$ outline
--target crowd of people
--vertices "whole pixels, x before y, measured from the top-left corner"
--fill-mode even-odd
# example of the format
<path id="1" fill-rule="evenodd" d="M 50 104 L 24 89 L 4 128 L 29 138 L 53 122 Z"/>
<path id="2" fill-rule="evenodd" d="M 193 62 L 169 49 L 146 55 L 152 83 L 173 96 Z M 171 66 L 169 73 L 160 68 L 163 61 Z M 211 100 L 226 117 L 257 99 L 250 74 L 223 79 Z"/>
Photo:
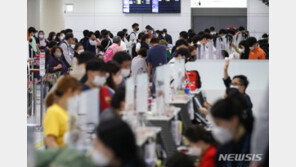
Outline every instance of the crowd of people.
<path id="1" fill-rule="evenodd" d="M 50 32 L 47 39 L 43 30 L 38 31 L 33 27 L 28 28 L 29 54 L 28 62 L 32 62 L 41 52 L 45 52 L 46 58 L 45 68 L 47 73 L 58 73 L 62 75 L 46 97 L 46 105 L 47 109 L 44 119 L 44 127 L 45 147 L 50 148 L 63 148 L 65 144 L 63 138 L 68 129 L 67 100 L 83 92 L 92 89 L 99 89 L 99 103 L 100 123 L 97 128 L 95 145 L 91 157 L 96 166 L 146 166 L 137 150 L 134 136 L 131 129 L 121 118 L 125 103 L 125 80 L 131 76 L 135 81 L 138 74 L 148 73 L 149 79 L 152 83 L 151 96 L 156 92 L 154 84 L 156 68 L 165 64 L 173 64 L 178 59 L 185 59 L 185 62 L 196 61 L 200 59 L 223 59 L 227 57 L 231 59 L 269 59 L 269 53 L 268 35 L 264 34 L 260 40 L 250 36 L 244 27 L 222 29 L 217 33 L 213 26 L 196 34 L 192 29 L 180 32 L 178 41 L 173 45 L 173 40 L 166 29 L 156 31 L 148 24 L 142 33 L 139 29 L 139 24 L 135 23 L 132 26 L 132 32 L 128 33 L 126 28 L 114 35 L 106 29 L 94 32 L 87 30 L 82 31 L 84 36 L 81 40 L 75 38 L 71 29 L 67 29 L 60 32 Z M 221 161 L 219 156 L 230 153 L 241 154 L 250 154 L 251 137 L 253 126 L 252 99 L 245 93 L 249 82 L 246 76 L 242 75 L 235 76 L 231 79 L 228 75 L 229 60 L 225 64 L 223 80 L 226 87 L 225 98 L 219 100 L 212 105 L 206 102 L 202 112 L 211 114 L 216 126 L 211 133 L 198 125 L 191 126 L 184 133 L 189 149 L 189 154 L 200 158 L 198 166 L 186 155 L 177 153 L 167 159 L 166 166 L 170 167 L 179 166 L 197 166 L 201 167 L 224 166 L 248 166 L 251 161 Z"/>

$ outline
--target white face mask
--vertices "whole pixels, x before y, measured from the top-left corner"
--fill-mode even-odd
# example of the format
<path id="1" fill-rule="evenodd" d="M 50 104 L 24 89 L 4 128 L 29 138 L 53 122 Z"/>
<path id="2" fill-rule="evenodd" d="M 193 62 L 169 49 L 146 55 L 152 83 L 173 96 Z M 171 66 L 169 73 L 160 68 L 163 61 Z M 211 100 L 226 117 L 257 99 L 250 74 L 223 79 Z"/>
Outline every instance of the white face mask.
<path id="1" fill-rule="evenodd" d="M 188 153 L 190 155 L 196 156 L 199 157 L 201 155 L 202 151 L 200 147 L 190 147 Z"/>
<path id="2" fill-rule="evenodd" d="M 105 155 L 98 151 L 94 150 L 91 155 L 91 158 L 94 164 L 98 166 L 106 166 L 108 165 L 110 161 L 108 157 L 105 156 Z"/>
<path id="3" fill-rule="evenodd" d="M 249 47 L 251 51 L 255 49 L 255 47 L 253 46 L 251 47 Z"/>
<path id="4" fill-rule="evenodd" d="M 56 52 L 54 56 L 57 58 L 61 58 L 62 54 L 63 53 L 59 52 L 57 54 Z"/>
<path id="5" fill-rule="evenodd" d="M 239 52 L 244 53 L 246 51 L 243 49 L 239 49 Z"/>
<path id="6" fill-rule="evenodd" d="M 77 52 L 79 54 L 80 54 L 84 52 L 84 49 L 82 49 Z"/>
<path id="7" fill-rule="evenodd" d="M 53 36 L 53 40 L 56 39 L 56 36 Z"/>
<path id="8" fill-rule="evenodd" d="M 130 69 L 121 69 L 121 74 L 124 78 L 129 76 L 130 74 Z"/>
<path id="9" fill-rule="evenodd" d="M 45 38 L 44 37 L 44 35 L 40 34 L 39 37 L 41 39 Z"/>
<path id="10" fill-rule="evenodd" d="M 75 46 L 74 43 L 73 45 L 72 43 L 71 46 L 74 50 Z"/>
<path id="11" fill-rule="evenodd" d="M 98 86 L 96 87 L 103 86 L 104 85 L 106 81 L 106 77 L 96 76 L 95 76 L 94 80 L 92 82 L 93 85 Z"/>
<path id="12" fill-rule="evenodd" d="M 94 40 L 89 40 L 90 45 L 95 46 L 97 45 L 97 42 Z"/>
<path id="13" fill-rule="evenodd" d="M 215 127 L 212 131 L 213 136 L 219 143 L 224 144 L 230 141 L 231 141 L 231 140 L 233 137 L 232 133 L 227 129 L 225 128 L 219 127 Z"/>

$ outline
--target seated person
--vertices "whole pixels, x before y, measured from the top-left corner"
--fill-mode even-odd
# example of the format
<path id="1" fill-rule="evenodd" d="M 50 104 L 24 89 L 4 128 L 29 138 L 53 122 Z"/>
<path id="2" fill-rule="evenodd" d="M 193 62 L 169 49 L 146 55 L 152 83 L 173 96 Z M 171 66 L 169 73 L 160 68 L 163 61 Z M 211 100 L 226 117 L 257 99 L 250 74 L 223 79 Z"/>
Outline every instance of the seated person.
<path id="1" fill-rule="evenodd" d="M 115 118 L 121 118 L 122 114 L 121 112 L 124 110 L 125 104 L 125 88 L 123 87 L 119 87 L 121 88 L 118 88 L 112 98 L 111 103 L 111 107 L 106 109 L 101 115 L 100 117 L 100 121 L 104 121 Z"/>
<path id="2" fill-rule="evenodd" d="M 195 167 L 194 162 L 189 156 L 183 153 L 179 152 L 178 152 L 176 153 L 175 153 L 166 160 L 165 167 Z"/>
<path id="3" fill-rule="evenodd" d="M 240 75 L 234 76 L 232 80 L 230 78 L 228 74 L 229 59 L 228 61 L 227 59 L 224 69 L 224 75 L 223 80 L 226 87 L 226 88 L 233 87 L 239 90 L 239 92 L 243 94 L 247 101 L 248 105 L 248 112 L 249 110 L 252 116 L 252 108 L 253 106 L 250 98 L 249 95 L 245 92 L 247 87 L 249 83 L 249 82 L 246 76 L 242 75 Z"/>
<path id="4" fill-rule="evenodd" d="M 189 147 L 189 151 L 188 154 L 195 156 L 200 157 L 200 159 L 198 167 L 214 167 L 215 165 L 215 161 L 216 151 L 215 142 L 212 137 L 210 133 L 201 127 L 196 125 L 193 125 L 186 129 L 185 134 L 184 134 L 188 142 Z"/>
<path id="5" fill-rule="evenodd" d="M 250 144 L 252 128 L 253 124 L 249 120 L 248 115 L 244 112 L 246 106 L 245 99 L 242 94 L 238 94 L 238 96 L 227 97 L 226 99 L 221 99 L 216 102 L 213 106 L 211 110 L 211 114 L 216 125 L 213 129 L 212 132 L 214 139 L 222 145 L 217 149 L 216 161 L 215 162 L 216 166 L 248 166 L 250 162 L 245 156 L 241 157 L 241 161 L 232 161 L 227 158 L 225 160 L 225 154 L 237 154 L 235 155 L 242 154 L 250 154 Z"/>
<path id="6" fill-rule="evenodd" d="M 106 73 L 106 65 L 103 60 L 99 59 L 92 59 L 88 61 L 86 65 L 86 70 L 87 80 L 83 86 L 83 91 L 84 91 L 96 88 L 100 89 L 99 100 L 100 107 L 99 110 L 101 112 L 105 110 L 106 108 L 110 107 L 111 95 L 110 96 L 111 93 L 107 87 L 103 85 L 105 85 L 107 77 L 108 77 Z"/>

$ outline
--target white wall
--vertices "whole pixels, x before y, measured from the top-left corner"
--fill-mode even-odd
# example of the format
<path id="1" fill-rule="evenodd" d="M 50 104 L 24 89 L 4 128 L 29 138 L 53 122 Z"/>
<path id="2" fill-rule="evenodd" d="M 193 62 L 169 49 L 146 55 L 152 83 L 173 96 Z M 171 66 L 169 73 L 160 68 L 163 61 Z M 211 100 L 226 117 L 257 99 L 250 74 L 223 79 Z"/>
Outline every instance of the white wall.
<path id="1" fill-rule="evenodd" d="M 248 93 L 253 103 L 253 111 L 255 116 L 258 111 L 261 103 L 264 97 L 264 93 L 269 83 L 269 60 L 231 60 L 229 67 L 229 76 L 232 77 L 236 75 L 242 74 L 247 76 L 249 81 L 249 85 L 246 91 L 247 95 Z M 205 90 L 207 94 L 207 98 L 209 102 L 214 103 L 218 99 L 224 97 L 225 87 L 222 79 L 223 77 L 223 69 L 225 64 L 225 60 L 200 60 L 197 62 L 191 62 L 186 64 L 186 70 L 195 70 L 199 71 L 202 83 L 202 90 Z"/>
<path id="2" fill-rule="evenodd" d="M 191 26 L 191 15 L 190 0 L 181 0 L 181 13 L 175 14 L 126 14 L 122 13 L 122 0 L 66 0 L 65 4 L 74 4 L 73 12 L 66 14 L 65 19 L 65 28 L 73 28 L 74 34 L 77 38 L 82 38 L 82 32 L 84 29 L 95 30 L 101 30 L 105 28 L 109 30 L 114 34 L 123 29 L 123 28 L 127 28 L 131 33 L 131 25 L 136 22 L 140 24 L 140 30 L 144 30 L 145 26 L 149 24 L 156 29 L 168 28 L 168 33 L 172 35 L 174 41 L 178 40 L 178 35 L 180 31 L 185 30 L 187 31 Z"/>
<path id="3" fill-rule="evenodd" d="M 40 27 L 40 0 L 27 0 L 27 28 L 32 26 L 36 28 L 37 29 L 41 28 Z"/>
<path id="4" fill-rule="evenodd" d="M 255 37 L 259 38 L 265 33 L 269 33 L 269 7 L 259 0 L 248 0 L 248 10 L 247 14 L 248 22 L 248 28 L 247 28 L 249 31 L 251 36 L 255 36 Z"/>

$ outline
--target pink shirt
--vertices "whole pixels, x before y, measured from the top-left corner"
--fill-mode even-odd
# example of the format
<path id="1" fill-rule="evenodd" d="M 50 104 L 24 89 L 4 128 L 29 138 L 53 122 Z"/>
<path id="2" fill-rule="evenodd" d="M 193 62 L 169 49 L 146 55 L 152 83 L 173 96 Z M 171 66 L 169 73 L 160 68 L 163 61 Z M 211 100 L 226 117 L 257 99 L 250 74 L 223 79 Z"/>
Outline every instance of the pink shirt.
<path id="1" fill-rule="evenodd" d="M 103 57 L 104 57 L 104 61 L 107 62 L 113 59 L 113 57 L 116 53 L 121 51 L 121 48 L 118 44 L 114 43 L 106 50 L 106 51 Z"/>

